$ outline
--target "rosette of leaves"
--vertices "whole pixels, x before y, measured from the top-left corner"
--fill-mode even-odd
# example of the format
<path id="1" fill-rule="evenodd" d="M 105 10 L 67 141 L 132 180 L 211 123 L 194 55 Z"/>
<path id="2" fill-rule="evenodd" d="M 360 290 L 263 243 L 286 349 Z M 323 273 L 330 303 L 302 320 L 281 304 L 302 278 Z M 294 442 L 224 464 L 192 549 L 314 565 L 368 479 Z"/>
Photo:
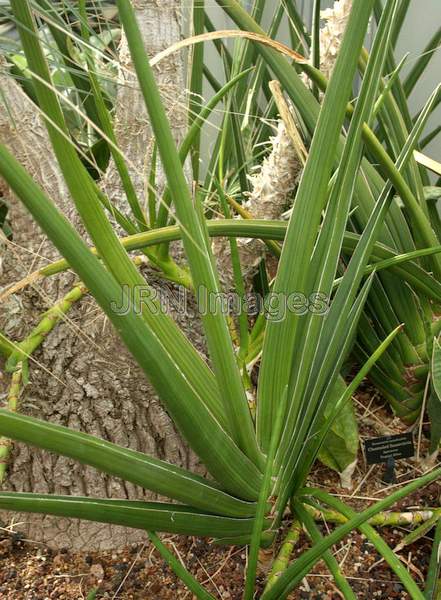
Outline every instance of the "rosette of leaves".
<path id="1" fill-rule="evenodd" d="M 234 345 L 229 322 L 222 311 L 204 312 L 202 318 L 209 356 L 208 362 L 198 353 L 169 315 L 162 314 L 153 296 L 146 298 L 144 281 L 114 228 L 113 214 L 78 155 L 77 147 L 71 143 L 61 99 L 57 94 L 40 41 L 30 0 L 12 0 L 11 4 L 32 79 L 33 91 L 44 114 L 54 153 L 84 226 L 95 247 L 94 252 L 4 146 L 0 146 L 0 173 L 88 289 L 156 389 L 172 419 L 210 474 L 206 478 L 143 453 L 135 452 L 90 435 L 4 410 L 0 410 L 0 434 L 69 457 L 169 498 L 174 503 L 0 492 L 0 508 L 95 520 L 153 531 L 200 535 L 231 544 L 250 544 L 244 599 L 253 598 L 259 547 L 272 542 L 290 503 L 306 527 L 308 520 L 302 512 L 302 504 L 318 499 L 334 508 L 337 501 L 323 492 L 304 486 L 323 442 L 359 384 L 400 332 L 399 326 L 380 342 L 348 386 L 337 392 L 336 382 L 355 341 L 357 328 L 375 278 L 369 264 L 383 227 L 387 224 L 394 182 L 376 177 L 377 188 L 371 190 L 371 209 L 361 233 L 348 235 L 355 181 L 364 182 L 363 172 L 371 167 L 364 144 L 366 124 L 371 120 L 395 21 L 396 0 L 387 1 L 346 134 L 341 135 L 358 61 L 374 4 L 373 0 L 355 0 L 338 58 L 320 108 L 292 65 L 274 48 L 256 43 L 245 47 L 261 53 L 263 69 L 274 71 L 309 130 L 312 139 L 290 220 L 283 234 L 283 246 L 271 290 L 282 298 L 301 292 L 306 298 L 318 291 L 329 301 L 329 310 L 324 313 L 287 311 L 284 320 L 267 320 L 257 387 L 256 410 L 249 406 L 242 368 L 244 364 Z M 194 197 L 184 175 L 183 158 L 175 144 L 130 1 L 116 1 L 167 179 L 166 200 L 172 207 L 194 288 L 216 296 L 222 292 L 208 237 L 210 229 L 197 188 Z M 261 597 L 265 600 L 284 598 L 323 556 L 335 575 L 337 569 L 328 550 L 355 527 L 360 527 L 393 569 L 413 598 L 422 598 L 421 591 L 382 539 L 371 533 L 367 520 L 411 491 L 440 476 L 436 470 L 358 515 L 339 503 L 338 508 L 349 520 L 324 539 L 313 536 L 314 546 L 295 561 Z M 381 165 L 390 167 L 388 176 L 407 167 L 427 116 L 424 112 L 414 125 L 401 150 L 397 168 L 383 149 Z M 259 30 L 253 19 L 236 0 L 218 0 L 224 9 L 242 29 Z M 166 550 L 153 532 L 150 538 L 199 598 L 211 597 Z M 407 278 L 417 271 L 433 295 L 438 283 L 429 274 L 406 256 L 399 263 Z M 248 236 L 269 239 L 280 227 L 272 223 L 252 222 Z M 146 233 L 156 236 L 155 252 L 165 253 L 170 227 L 159 226 Z M 96 79 L 88 73 L 95 105 L 101 121 L 106 114 Z M 339 281 L 339 264 L 343 249 L 352 256 Z M 129 309 L 123 314 L 112 309 L 125 293 Z M 225 222 L 227 238 L 237 235 L 237 222 Z M 336 575 L 346 597 L 354 597 L 345 578 Z M 157 218 L 162 205 L 150 207 Z M 397 253 L 386 247 L 387 256 L 393 259 Z M 243 327 L 243 340 L 252 334 Z"/>

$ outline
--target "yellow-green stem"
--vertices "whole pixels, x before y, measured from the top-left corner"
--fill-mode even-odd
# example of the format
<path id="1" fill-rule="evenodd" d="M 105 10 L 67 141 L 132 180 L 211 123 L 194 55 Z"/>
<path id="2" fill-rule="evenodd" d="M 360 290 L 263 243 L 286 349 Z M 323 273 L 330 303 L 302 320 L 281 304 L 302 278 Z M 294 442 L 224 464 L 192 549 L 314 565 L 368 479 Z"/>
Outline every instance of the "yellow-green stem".
<path id="1" fill-rule="evenodd" d="M 302 529 L 302 526 L 298 520 L 294 520 L 291 525 L 285 538 L 278 554 L 272 565 L 270 573 L 267 580 L 265 591 L 271 588 L 280 576 L 282 572 L 286 569 L 288 565 L 295 546 L 298 543 Z"/>
<path id="2" fill-rule="evenodd" d="M 15 412 L 18 408 L 19 399 L 23 377 L 23 369 L 21 363 L 12 374 L 11 383 L 7 398 L 6 405 L 9 410 Z M 7 467 L 9 457 L 12 450 L 12 441 L 7 438 L 1 437 L 0 440 L 0 484 L 3 483 Z"/>

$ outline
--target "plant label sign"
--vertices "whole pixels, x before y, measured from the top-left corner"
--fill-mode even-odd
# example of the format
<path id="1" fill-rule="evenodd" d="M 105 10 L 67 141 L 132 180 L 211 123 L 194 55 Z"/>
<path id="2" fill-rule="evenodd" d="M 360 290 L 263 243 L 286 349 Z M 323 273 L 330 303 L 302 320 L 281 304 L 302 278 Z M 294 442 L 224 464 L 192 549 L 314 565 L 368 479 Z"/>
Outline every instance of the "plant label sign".
<path id="1" fill-rule="evenodd" d="M 401 434 L 374 438 L 365 441 L 365 448 L 367 464 L 386 463 L 400 459 L 412 457 L 415 451 L 414 449 L 413 434 L 410 432 Z"/>

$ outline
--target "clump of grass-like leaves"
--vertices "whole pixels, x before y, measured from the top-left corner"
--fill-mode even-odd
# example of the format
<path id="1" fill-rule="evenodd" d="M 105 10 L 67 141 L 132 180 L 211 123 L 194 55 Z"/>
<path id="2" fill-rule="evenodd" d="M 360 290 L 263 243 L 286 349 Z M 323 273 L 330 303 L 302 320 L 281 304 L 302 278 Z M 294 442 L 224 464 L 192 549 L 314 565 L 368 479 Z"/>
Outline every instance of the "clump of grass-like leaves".
<path id="1" fill-rule="evenodd" d="M 375 377 L 399 354 L 385 384 L 398 384 L 404 367 L 429 364 L 428 348 L 434 349 L 434 399 L 439 392 L 439 342 L 431 343 L 439 325 L 422 327 L 422 318 L 429 320 L 441 300 L 439 243 L 434 214 L 428 207 L 422 175 L 413 155 L 430 112 L 440 97 L 435 92 L 414 122 L 405 111 L 402 88 L 390 90 L 382 77 L 393 68 L 391 51 L 400 19 L 399 0 L 388 0 L 378 14 L 378 27 L 370 54 L 363 51 L 363 43 L 375 4 L 374 0 L 354 0 L 330 81 L 300 56 L 309 52 L 311 37 L 290 2 L 288 6 L 295 63 L 291 65 L 280 46 L 273 43 L 285 6 L 278 6 L 268 36 L 258 25 L 264 3 L 256 0 L 252 16 L 235 0 L 218 2 L 240 29 L 256 34 L 254 39 L 239 42 L 232 55 L 218 38 L 228 77 L 226 84 L 218 86 L 203 64 L 203 51 L 195 52 L 191 75 L 192 99 L 199 95 L 204 71 L 217 93 L 205 108 L 192 103 L 188 135 L 180 148 L 176 147 L 130 0 L 116 2 L 168 185 L 160 199 L 136 197 L 129 166 L 118 149 L 107 100 L 95 70 L 84 0 L 78 3 L 79 32 L 73 37 L 83 57 L 81 87 L 89 92 L 78 103 L 116 161 L 127 200 L 127 214 L 116 211 L 80 158 L 66 120 L 63 94 L 57 92 L 37 31 L 34 10 L 48 10 L 45 1 L 11 0 L 11 6 L 26 60 L 34 97 L 43 114 L 58 164 L 94 249 L 91 249 L 7 149 L 0 145 L 0 173 L 64 258 L 35 276 L 51 276 L 70 265 L 83 284 L 57 308 L 58 315 L 89 290 L 155 388 L 172 419 L 211 476 L 207 479 L 158 459 L 70 429 L 0 409 L 0 434 L 77 460 L 174 500 L 174 504 L 25 493 L 0 492 L 0 508 L 87 519 L 145 529 L 156 547 L 198 598 L 211 597 L 160 541 L 155 531 L 206 536 L 227 544 L 249 544 L 249 557 L 243 599 L 253 599 L 259 546 L 272 543 L 288 506 L 313 539 L 312 547 L 269 582 L 262 596 L 264 600 L 284 598 L 323 557 L 345 598 L 355 597 L 329 550 L 353 529 L 359 528 L 388 563 L 413 599 L 424 597 L 414 580 L 368 521 L 416 489 L 440 477 L 441 470 L 432 471 L 358 514 L 325 492 L 307 486 L 307 477 L 330 431 L 338 424 L 359 384 L 369 372 Z M 223 293 L 209 240 L 210 236 L 229 237 L 236 292 L 245 294 L 236 237 L 262 239 L 277 258 L 277 271 L 266 292 L 286 302 L 294 293 L 309 298 L 317 294 L 328 303 L 326 312 L 287 310 L 283 319 L 259 317 L 253 325 L 240 318 L 238 341 L 232 337 L 232 322 L 218 310 L 201 315 L 210 360 L 208 365 L 172 319 L 159 310 L 153 297 L 145 302 L 145 281 L 128 253 L 138 249 L 166 275 L 210 296 Z M 248 166 L 259 162 L 260 143 L 269 136 L 265 120 L 278 114 L 267 84 L 275 76 L 294 109 L 308 151 L 288 222 L 230 218 L 249 190 Z M 204 181 L 200 172 L 200 128 L 214 107 L 223 99 L 226 111 L 219 139 Z M 10 370 L 22 373 L 26 360 L 50 325 L 44 320 L 32 336 L 16 348 L 2 342 Z M 312 521 L 309 506 L 333 509 L 346 520 L 323 538 Z M 349 385 L 343 385 L 339 373 L 354 348 L 362 366 Z M 188 271 L 174 264 L 168 252 L 169 241 L 182 239 Z M 194 2 L 196 34 L 212 29 L 202 1 Z M 257 389 L 252 391 L 247 367 L 250 359 L 260 361 Z M 182 164 L 190 152 L 197 185 L 189 187 Z M 399 312 L 392 289 L 399 284 L 408 303 Z M 124 315 L 111 309 L 125 292 L 129 309 Z M 260 115 L 259 125 L 238 122 L 238 113 Z M 358 70 L 363 74 L 358 99 L 352 99 L 352 86 Z M 209 219 L 214 196 L 226 219 Z M 396 310 L 375 312 L 386 297 Z M 302 69 L 316 86 L 311 91 L 299 74 Z M 378 315 L 378 328 L 368 336 L 372 315 Z M 129 236 L 119 239 L 114 218 Z M 394 408 L 415 410 L 407 399 Z M 404 313 L 418 316 L 418 324 L 403 319 Z M 419 301 L 413 298 L 408 286 L 416 288 Z M 250 406 L 249 393 L 254 391 L 256 401 Z"/>

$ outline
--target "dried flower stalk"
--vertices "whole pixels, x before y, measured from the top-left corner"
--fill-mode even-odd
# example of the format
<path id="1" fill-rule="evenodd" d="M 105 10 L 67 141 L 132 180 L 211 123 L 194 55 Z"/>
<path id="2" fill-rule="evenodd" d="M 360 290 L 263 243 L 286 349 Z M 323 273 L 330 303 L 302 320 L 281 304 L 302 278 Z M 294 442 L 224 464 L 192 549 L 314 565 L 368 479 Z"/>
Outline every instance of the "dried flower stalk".
<path id="1" fill-rule="evenodd" d="M 279 219 L 284 211 L 289 207 L 295 187 L 302 169 L 304 158 L 303 153 L 307 151 L 294 144 L 287 130 L 295 127 L 293 118 L 292 122 L 285 124 L 284 120 L 278 120 L 276 135 L 270 138 L 271 150 L 256 173 L 250 177 L 252 190 L 243 206 L 253 218 L 270 220 Z M 263 256 L 265 251 L 265 246 L 260 240 L 239 238 L 238 245 L 240 260 L 244 276 L 248 279 L 253 272 Z M 231 290 L 233 286 L 233 280 L 228 239 L 218 238 L 213 241 L 213 252 L 217 258 L 218 266 L 225 289 Z"/>
<path id="2" fill-rule="evenodd" d="M 352 0 L 336 0 L 333 7 L 321 11 L 321 19 L 325 22 L 320 31 L 320 69 L 325 76 L 329 78 L 332 72 L 342 41 L 345 29 L 348 21 L 352 6 Z"/>

